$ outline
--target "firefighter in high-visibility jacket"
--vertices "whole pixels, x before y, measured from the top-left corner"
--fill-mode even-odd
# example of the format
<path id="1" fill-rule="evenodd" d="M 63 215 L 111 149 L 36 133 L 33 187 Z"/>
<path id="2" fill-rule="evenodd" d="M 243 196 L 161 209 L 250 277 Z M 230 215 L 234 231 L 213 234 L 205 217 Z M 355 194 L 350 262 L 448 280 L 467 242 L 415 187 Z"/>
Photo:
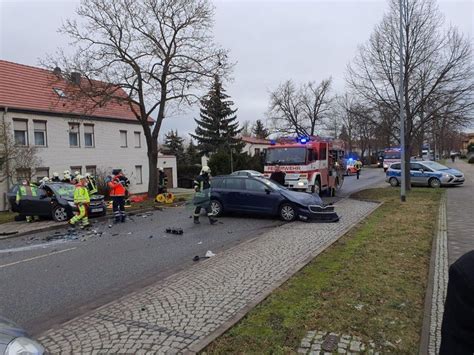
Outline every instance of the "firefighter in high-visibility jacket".
<path id="1" fill-rule="evenodd" d="M 195 179 L 194 184 L 195 194 L 193 202 L 195 206 L 194 217 L 194 224 L 200 224 L 199 218 L 201 209 L 205 209 L 206 212 L 209 219 L 209 223 L 213 224 L 217 223 L 217 219 L 214 219 L 210 204 L 210 191 L 211 186 L 210 181 L 210 169 L 207 165 L 202 168 L 201 174 Z"/>
<path id="2" fill-rule="evenodd" d="M 90 225 L 88 218 L 88 207 L 90 203 L 90 199 L 89 192 L 87 188 L 87 183 L 86 178 L 78 174 L 75 178 L 74 202 L 78 209 L 78 213 L 70 219 L 69 223 L 72 228 L 75 228 L 76 224 L 81 221 L 82 223 L 81 227 L 84 228 Z"/>
<path id="3" fill-rule="evenodd" d="M 87 187 L 90 195 L 96 194 L 98 192 L 97 185 L 95 179 L 90 173 L 86 173 L 85 176 L 87 183 Z"/>
<path id="4" fill-rule="evenodd" d="M 31 196 L 36 197 L 38 193 L 38 190 L 36 185 L 30 184 L 27 180 L 23 180 L 21 185 L 19 187 L 16 196 L 16 204 L 19 206 L 20 214 L 22 214 L 21 211 L 22 210 L 21 201 L 25 199 L 29 196 Z M 30 223 L 34 221 L 34 216 L 28 215 L 26 216 L 26 220 L 29 224 Z"/>
<path id="5" fill-rule="evenodd" d="M 114 219 L 115 223 L 121 222 L 125 222 L 126 218 L 125 209 L 125 200 L 127 193 L 126 187 L 129 183 L 129 181 L 124 175 L 121 169 L 113 169 L 113 176 L 108 183 L 108 185 L 110 192 L 110 196 L 113 202 L 113 207 Z"/>

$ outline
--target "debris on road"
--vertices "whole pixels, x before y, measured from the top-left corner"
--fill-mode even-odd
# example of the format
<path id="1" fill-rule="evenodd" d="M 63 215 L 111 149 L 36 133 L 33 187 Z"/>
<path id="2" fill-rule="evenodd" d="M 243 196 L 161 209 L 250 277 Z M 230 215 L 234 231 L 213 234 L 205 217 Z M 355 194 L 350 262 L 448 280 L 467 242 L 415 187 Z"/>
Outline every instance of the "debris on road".
<path id="1" fill-rule="evenodd" d="M 169 227 L 165 229 L 166 233 L 171 234 L 182 235 L 184 232 L 182 228 L 173 228 Z"/>
<path id="2" fill-rule="evenodd" d="M 196 244 L 201 245 L 202 243 L 202 241 L 200 241 Z"/>
<path id="3" fill-rule="evenodd" d="M 217 254 L 215 254 L 210 250 L 208 250 L 205 255 L 205 257 L 209 258 L 214 256 Z"/>

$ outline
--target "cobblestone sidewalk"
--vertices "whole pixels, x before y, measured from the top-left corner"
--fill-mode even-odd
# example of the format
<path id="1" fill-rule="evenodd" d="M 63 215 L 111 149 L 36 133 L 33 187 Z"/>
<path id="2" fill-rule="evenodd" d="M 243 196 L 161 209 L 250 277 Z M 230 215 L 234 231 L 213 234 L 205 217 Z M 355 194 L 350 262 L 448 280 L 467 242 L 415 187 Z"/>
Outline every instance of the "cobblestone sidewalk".
<path id="1" fill-rule="evenodd" d="M 39 339 L 50 353 L 131 353 L 135 354 L 156 353 L 179 353 L 197 351 L 243 316 L 250 309 L 315 256 L 320 253 L 376 208 L 379 204 L 346 199 L 336 204 L 336 210 L 341 217 L 340 223 L 328 224 L 291 223 L 274 229 L 254 240 L 241 244 L 195 266 L 172 276 L 164 281 L 122 298 L 85 315 L 44 333 Z"/>

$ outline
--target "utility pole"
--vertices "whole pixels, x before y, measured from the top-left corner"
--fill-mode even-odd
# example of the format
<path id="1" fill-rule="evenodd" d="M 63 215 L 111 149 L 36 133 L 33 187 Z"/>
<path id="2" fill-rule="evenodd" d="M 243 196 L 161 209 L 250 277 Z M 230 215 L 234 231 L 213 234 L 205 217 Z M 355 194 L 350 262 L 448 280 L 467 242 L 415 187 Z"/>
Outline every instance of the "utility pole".
<path id="1" fill-rule="evenodd" d="M 401 156 L 401 182 L 400 197 L 402 202 L 406 202 L 406 170 L 405 147 L 405 115 L 404 92 L 404 53 L 403 48 L 404 44 L 403 37 L 404 33 L 403 28 L 403 17 L 404 11 L 403 0 L 399 0 L 400 14 L 400 38 L 399 45 L 400 67 L 400 79 L 399 77 L 400 84 L 399 88 L 400 118 L 400 134 Z"/>

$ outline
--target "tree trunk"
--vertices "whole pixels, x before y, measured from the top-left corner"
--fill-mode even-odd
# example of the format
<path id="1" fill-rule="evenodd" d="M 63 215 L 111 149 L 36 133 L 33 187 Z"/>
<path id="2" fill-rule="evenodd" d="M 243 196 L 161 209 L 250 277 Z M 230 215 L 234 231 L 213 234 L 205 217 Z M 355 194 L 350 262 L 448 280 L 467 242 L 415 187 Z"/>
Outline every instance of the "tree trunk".
<path id="1" fill-rule="evenodd" d="M 157 195 L 158 187 L 157 162 L 158 156 L 158 144 L 156 140 L 152 140 L 149 144 L 148 154 L 149 175 L 148 192 L 148 196 L 153 198 Z"/>

